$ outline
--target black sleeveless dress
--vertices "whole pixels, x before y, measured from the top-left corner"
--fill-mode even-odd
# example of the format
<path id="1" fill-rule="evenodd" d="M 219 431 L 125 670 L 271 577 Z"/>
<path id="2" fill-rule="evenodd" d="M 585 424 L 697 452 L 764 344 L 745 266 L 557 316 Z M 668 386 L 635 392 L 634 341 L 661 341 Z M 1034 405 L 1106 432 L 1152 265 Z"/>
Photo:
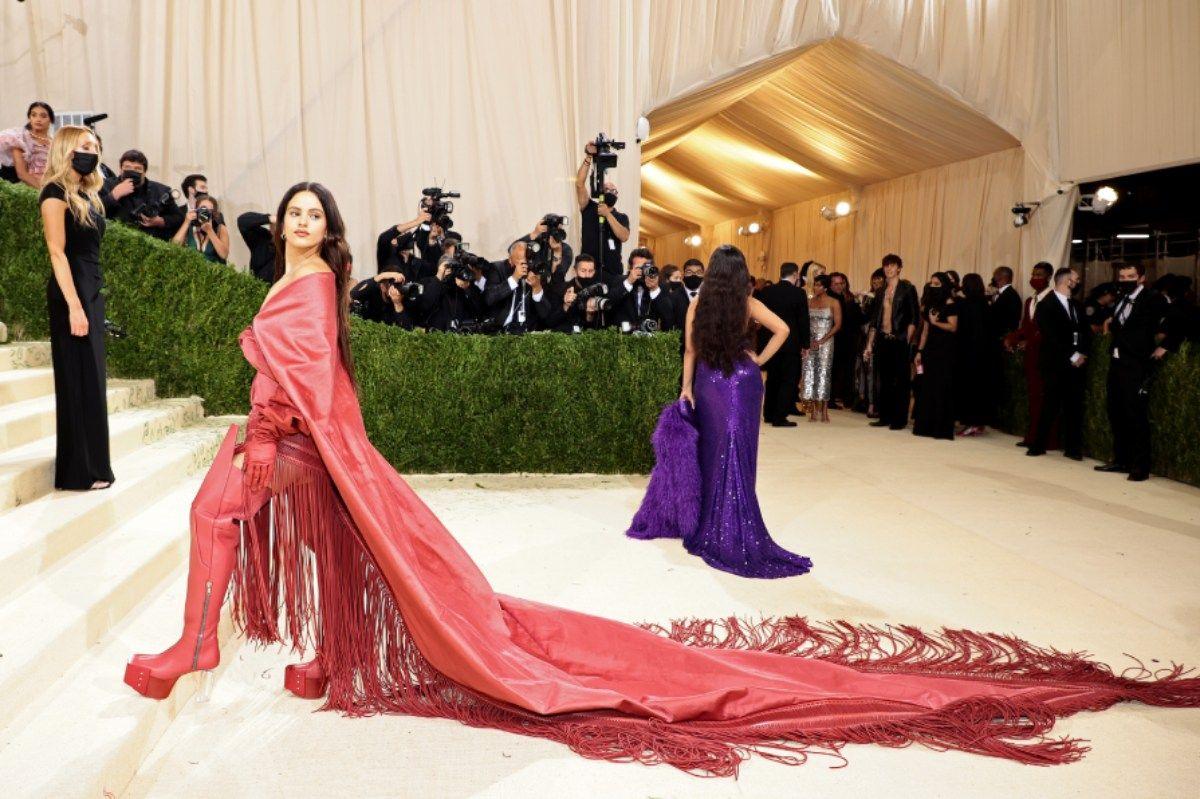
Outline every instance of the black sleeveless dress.
<path id="1" fill-rule="evenodd" d="M 99 257 L 100 243 L 105 230 L 104 214 L 91 210 L 94 227 L 80 224 L 68 208 L 65 212 L 66 253 L 76 291 L 89 322 L 89 333 L 81 338 L 71 335 L 67 303 L 52 272 L 47 287 L 47 300 L 56 401 L 57 435 L 55 488 L 77 490 L 89 489 L 95 481 L 114 481 L 110 460 L 106 390 L 106 375 L 103 280 Z M 39 203 L 49 199 L 65 199 L 64 189 L 55 183 L 43 187 Z"/>

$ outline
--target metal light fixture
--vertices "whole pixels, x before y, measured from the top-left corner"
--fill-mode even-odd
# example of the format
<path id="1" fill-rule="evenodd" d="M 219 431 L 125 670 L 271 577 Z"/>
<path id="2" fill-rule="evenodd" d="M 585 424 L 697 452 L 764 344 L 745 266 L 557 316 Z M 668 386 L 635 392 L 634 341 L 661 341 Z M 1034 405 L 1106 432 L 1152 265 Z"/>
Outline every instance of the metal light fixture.
<path id="1" fill-rule="evenodd" d="M 1098 215 L 1106 213 L 1119 199 L 1119 193 L 1110 186 L 1102 186 L 1093 194 L 1081 195 L 1077 210 L 1082 211 L 1089 211 Z"/>
<path id="2" fill-rule="evenodd" d="M 843 200 L 838 202 L 835 207 L 835 212 L 838 217 L 846 217 L 851 211 L 851 204 L 847 201 Z"/>
<path id="3" fill-rule="evenodd" d="M 751 222 L 747 229 L 750 235 L 758 234 L 761 231 L 762 227 L 759 222 Z"/>
<path id="4" fill-rule="evenodd" d="M 1040 202 L 1019 202 L 1012 207 L 1011 212 L 1013 217 L 1012 222 L 1013 226 L 1019 228 L 1028 224 L 1033 213 L 1040 206 Z"/>

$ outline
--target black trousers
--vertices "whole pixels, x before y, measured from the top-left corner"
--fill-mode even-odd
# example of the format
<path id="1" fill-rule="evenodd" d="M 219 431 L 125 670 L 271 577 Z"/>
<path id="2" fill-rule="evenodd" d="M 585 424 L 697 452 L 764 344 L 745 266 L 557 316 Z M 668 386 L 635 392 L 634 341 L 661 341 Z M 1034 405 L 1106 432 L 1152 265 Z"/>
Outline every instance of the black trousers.
<path id="1" fill-rule="evenodd" d="M 1082 454 L 1082 431 L 1085 385 L 1085 368 L 1068 366 L 1042 370 L 1042 403 L 1033 438 L 1030 442 L 1030 449 L 1046 449 L 1056 422 L 1062 439 L 1064 453 L 1070 455 Z"/>
<path id="2" fill-rule="evenodd" d="M 802 360 L 799 353 L 781 351 L 766 364 L 766 379 L 763 418 L 769 422 L 786 420 L 788 413 L 794 408 L 797 396 L 797 388 Z"/>
<path id="3" fill-rule="evenodd" d="M 1151 464 L 1151 435 L 1148 411 L 1148 383 L 1151 376 L 1151 365 L 1128 358 L 1114 358 L 1110 364 L 1107 380 L 1107 412 L 1113 435 L 1114 453 L 1114 463 L 1129 468 L 1135 472 L 1149 472 Z"/>
<path id="4" fill-rule="evenodd" d="M 891 338 L 879 337 L 875 343 L 873 356 L 875 360 L 880 382 L 880 390 L 877 405 L 879 420 L 896 429 L 907 427 L 911 385 L 911 377 L 909 355 L 909 346 L 904 338 Z"/>

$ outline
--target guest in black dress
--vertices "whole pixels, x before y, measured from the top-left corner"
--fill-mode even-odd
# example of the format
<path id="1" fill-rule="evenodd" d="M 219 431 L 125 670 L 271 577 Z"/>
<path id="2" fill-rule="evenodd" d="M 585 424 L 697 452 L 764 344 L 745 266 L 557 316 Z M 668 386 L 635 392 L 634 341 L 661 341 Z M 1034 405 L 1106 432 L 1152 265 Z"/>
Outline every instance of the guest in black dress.
<path id="1" fill-rule="evenodd" d="M 991 354 L 987 323 L 988 307 L 983 280 L 979 274 L 971 273 L 962 278 L 962 299 L 957 301 L 956 355 L 954 379 L 957 418 L 964 426 L 959 435 L 973 436 L 982 433 L 994 414 L 988 371 Z"/>
<path id="2" fill-rule="evenodd" d="M 106 225 L 100 196 L 99 143 L 87 128 L 65 125 L 55 134 L 39 203 L 53 272 L 46 287 L 57 412 L 57 438 L 55 485 L 57 489 L 80 490 L 107 488 L 115 479 L 111 468 L 107 416 L 105 352 L 105 306 L 99 248 Z"/>
<path id="3" fill-rule="evenodd" d="M 951 297 L 951 286 L 949 278 L 943 271 L 933 275 L 922 299 L 924 322 L 916 362 L 920 380 L 915 402 L 913 431 L 915 435 L 952 440 L 954 436 L 954 369 L 956 349 L 957 308 Z"/>

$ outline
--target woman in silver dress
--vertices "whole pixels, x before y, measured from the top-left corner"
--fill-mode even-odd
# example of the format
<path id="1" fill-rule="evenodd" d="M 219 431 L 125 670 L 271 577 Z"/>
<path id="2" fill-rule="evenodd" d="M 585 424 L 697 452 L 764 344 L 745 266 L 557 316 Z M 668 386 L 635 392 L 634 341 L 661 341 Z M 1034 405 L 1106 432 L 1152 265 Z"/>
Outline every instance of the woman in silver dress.
<path id="1" fill-rule="evenodd" d="M 803 399 L 811 403 L 809 417 L 809 422 L 829 422 L 828 403 L 831 397 L 832 367 L 834 344 L 834 337 L 841 327 L 841 304 L 829 295 L 830 277 L 821 273 L 812 280 L 813 297 L 809 300 L 809 313 L 811 336 L 810 348 L 805 351 L 803 369 Z"/>

